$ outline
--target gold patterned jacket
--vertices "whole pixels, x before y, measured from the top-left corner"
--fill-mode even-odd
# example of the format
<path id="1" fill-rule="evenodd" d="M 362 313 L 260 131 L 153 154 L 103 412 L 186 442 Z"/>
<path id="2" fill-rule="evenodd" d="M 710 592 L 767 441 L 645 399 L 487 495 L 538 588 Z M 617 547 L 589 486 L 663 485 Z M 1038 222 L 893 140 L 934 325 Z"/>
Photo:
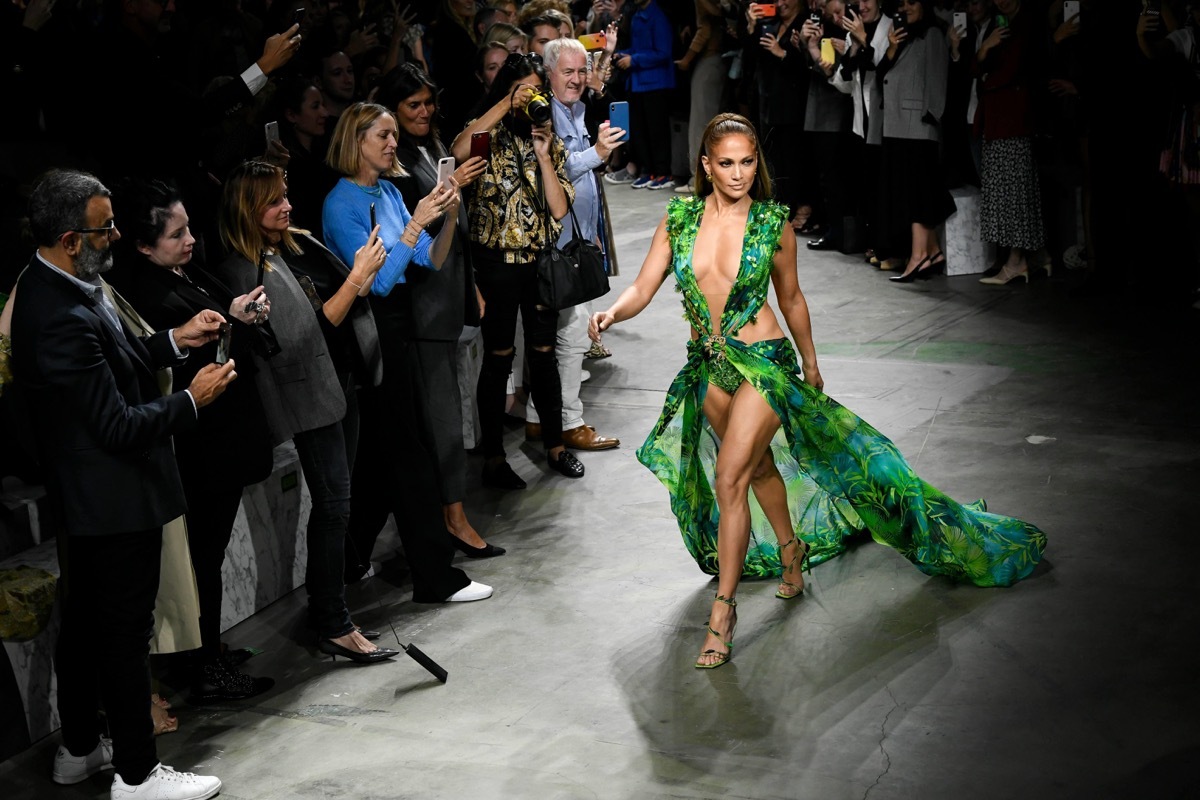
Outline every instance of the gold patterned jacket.
<path id="1" fill-rule="evenodd" d="M 531 138 L 523 138 L 515 135 L 500 123 L 491 132 L 490 162 L 484 173 L 475 183 L 468 204 L 469 233 L 472 244 L 499 252 L 506 263 L 528 263 L 534 261 L 541 250 L 557 241 L 563 227 L 545 209 L 544 193 L 541 188 L 538 165 Z M 574 197 L 574 188 L 565 173 L 566 150 L 560 138 L 556 134 L 551 141 L 551 158 L 559 181 L 570 203 Z"/>

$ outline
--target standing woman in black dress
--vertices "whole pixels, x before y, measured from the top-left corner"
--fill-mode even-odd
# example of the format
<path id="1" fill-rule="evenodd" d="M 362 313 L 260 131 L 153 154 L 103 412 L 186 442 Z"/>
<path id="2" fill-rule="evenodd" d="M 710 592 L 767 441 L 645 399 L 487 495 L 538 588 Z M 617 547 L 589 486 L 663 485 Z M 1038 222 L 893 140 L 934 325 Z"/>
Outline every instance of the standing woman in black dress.
<path id="1" fill-rule="evenodd" d="M 158 330 L 174 328 L 207 308 L 221 313 L 232 327 L 231 354 L 244 380 L 234 381 L 217 401 L 199 410 L 197 427 L 174 436 L 175 451 L 187 504 L 188 545 L 195 574 L 200 606 L 201 648 L 194 663 L 189 701 L 195 703 L 246 699 L 267 690 L 275 683 L 272 679 L 245 675 L 221 654 L 222 567 L 244 487 L 266 479 L 272 470 L 272 453 L 264 410 L 255 385 L 252 349 L 268 350 L 270 302 L 260 285 L 237 297 L 222 283 L 192 261 L 196 242 L 189 228 L 190 220 L 177 189 L 157 181 L 130 181 L 117 189 L 115 205 L 127 234 L 117 245 L 119 260 L 107 278 L 148 324 Z M 189 350 L 186 361 L 172 367 L 175 391 L 183 391 L 202 367 L 216 360 L 217 342 Z"/>
<path id="2" fill-rule="evenodd" d="M 429 227 L 434 236 L 443 224 L 458 224 L 457 234 L 439 270 L 413 270 L 410 275 L 417 358 L 424 381 L 425 405 L 438 463 L 446 528 L 455 536 L 455 546 L 469 556 L 479 558 L 503 554 L 506 550 L 484 542 L 469 521 L 464 510 L 466 458 L 463 439 L 463 424 L 456 346 L 464 325 L 478 326 L 482 313 L 482 299 L 476 290 L 470 257 L 466 208 L 460 205 L 456 220 L 439 219 Z M 436 125 L 438 89 L 416 65 L 404 64 L 390 71 L 380 82 L 376 101 L 395 113 L 398 126 L 397 157 L 407 167 L 408 175 L 390 179 L 401 191 L 406 207 L 413 208 L 436 187 L 438 161 L 450 154 L 437 135 Z M 458 167 L 453 176 L 461 188 L 474 182 L 487 165 L 485 160 L 476 156 Z"/>

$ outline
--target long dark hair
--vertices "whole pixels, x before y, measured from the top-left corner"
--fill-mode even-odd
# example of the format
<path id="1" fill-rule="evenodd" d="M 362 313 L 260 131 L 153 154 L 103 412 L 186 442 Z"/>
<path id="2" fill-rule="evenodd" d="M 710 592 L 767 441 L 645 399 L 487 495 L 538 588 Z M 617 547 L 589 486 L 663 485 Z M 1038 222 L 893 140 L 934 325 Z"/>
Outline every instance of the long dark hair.
<path id="1" fill-rule="evenodd" d="M 436 138 L 438 134 L 437 118 L 440 105 L 437 85 L 417 66 L 411 63 L 405 63 L 394 68 L 380 78 L 374 101 L 396 114 L 402 102 L 425 88 L 429 90 L 435 103 L 435 108 L 431 128 L 431 137 Z M 402 126 L 398 126 L 398 135 L 403 138 L 411 138 Z"/>

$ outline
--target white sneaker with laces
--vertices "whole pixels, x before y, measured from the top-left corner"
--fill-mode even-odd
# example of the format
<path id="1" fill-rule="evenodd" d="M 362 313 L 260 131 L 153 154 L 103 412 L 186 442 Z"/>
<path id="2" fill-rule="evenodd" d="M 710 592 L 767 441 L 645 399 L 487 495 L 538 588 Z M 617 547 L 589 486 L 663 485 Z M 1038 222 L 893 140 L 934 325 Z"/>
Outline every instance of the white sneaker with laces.
<path id="1" fill-rule="evenodd" d="M 160 763 L 147 777 L 142 783 L 131 786 L 125 783 L 118 773 L 114 778 L 110 794 L 111 800 L 207 800 L 218 793 L 222 785 L 220 779 L 212 776 L 201 776 L 190 773 L 182 773 Z"/>
<path id="2" fill-rule="evenodd" d="M 446 602 L 470 602 L 485 599 L 493 595 L 493 587 L 473 581 L 469 585 L 461 589 L 449 597 Z"/>
<path id="3" fill-rule="evenodd" d="M 112 767 L 112 740 L 102 736 L 94 751 L 82 757 L 72 756 L 65 746 L 59 746 L 52 769 L 52 779 L 56 784 L 69 785 L 81 782 L 103 770 Z"/>

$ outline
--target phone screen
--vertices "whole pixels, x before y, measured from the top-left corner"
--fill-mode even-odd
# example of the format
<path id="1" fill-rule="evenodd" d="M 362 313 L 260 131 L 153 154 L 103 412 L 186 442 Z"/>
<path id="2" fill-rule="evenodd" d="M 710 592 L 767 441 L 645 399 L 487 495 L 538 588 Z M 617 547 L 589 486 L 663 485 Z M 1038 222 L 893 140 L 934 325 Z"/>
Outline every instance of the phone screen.
<path id="1" fill-rule="evenodd" d="M 1009 26 L 1009 21 L 1007 16 L 1003 14 L 997 14 L 995 18 L 995 23 L 998 28 L 1005 28 Z"/>
<path id="2" fill-rule="evenodd" d="M 624 142 L 629 141 L 629 109 L 627 101 L 610 102 L 609 115 L 609 120 L 610 126 L 623 129 L 626 133 L 617 141 Z"/>
<path id="3" fill-rule="evenodd" d="M 470 158 L 479 157 L 488 160 L 490 156 L 490 132 L 477 132 L 472 134 L 471 141 Z"/>
<path id="4" fill-rule="evenodd" d="M 219 327 L 216 360 L 216 364 L 223 364 L 227 363 L 229 359 L 232 329 L 228 322 L 222 322 Z"/>

